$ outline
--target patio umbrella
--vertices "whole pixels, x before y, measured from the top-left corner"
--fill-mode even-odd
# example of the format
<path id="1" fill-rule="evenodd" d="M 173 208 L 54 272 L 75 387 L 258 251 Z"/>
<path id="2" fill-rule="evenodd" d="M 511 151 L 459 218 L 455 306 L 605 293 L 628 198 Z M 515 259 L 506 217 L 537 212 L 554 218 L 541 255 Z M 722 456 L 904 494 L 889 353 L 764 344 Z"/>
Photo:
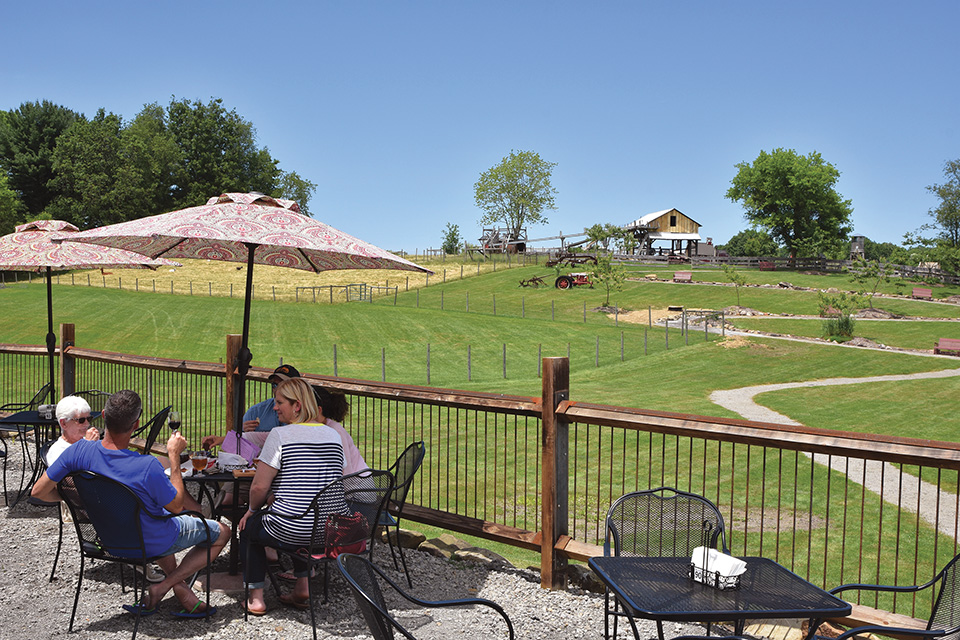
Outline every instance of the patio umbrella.
<path id="1" fill-rule="evenodd" d="M 393 269 L 433 273 L 426 269 L 302 214 L 296 202 L 274 198 L 257 193 L 226 193 L 211 199 L 204 205 L 93 229 L 63 238 L 71 241 L 93 243 L 133 251 L 154 258 L 222 260 L 247 264 L 242 340 L 237 366 L 240 383 L 236 399 L 235 414 L 237 431 L 241 429 L 245 392 L 244 380 L 252 357 L 248 347 L 249 323 L 254 263 L 286 267 L 316 272 L 346 269 Z"/>
<path id="2" fill-rule="evenodd" d="M 154 268 L 167 265 L 180 267 L 179 263 L 166 260 L 155 260 L 136 253 L 112 248 L 70 243 L 53 242 L 53 237 L 62 238 L 78 232 L 78 227 L 61 220 L 40 220 L 17 226 L 14 233 L 0 237 L 0 269 L 7 270 L 46 271 L 48 332 L 46 338 L 52 399 L 56 399 L 54 358 L 56 339 L 53 329 L 53 316 L 51 282 L 51 270 L 101 268 L 107 267 L 124 268 Z"/>

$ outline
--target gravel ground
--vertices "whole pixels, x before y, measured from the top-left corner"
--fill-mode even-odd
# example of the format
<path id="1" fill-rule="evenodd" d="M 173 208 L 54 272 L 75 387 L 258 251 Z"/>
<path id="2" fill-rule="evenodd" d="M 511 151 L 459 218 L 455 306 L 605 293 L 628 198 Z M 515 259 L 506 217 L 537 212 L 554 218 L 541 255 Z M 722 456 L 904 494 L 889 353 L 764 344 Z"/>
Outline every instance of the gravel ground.
<path id="1" fill-rule="evenodd" d="M 57 541 L 58 511 L 20 503 L 14 508 L 0 507 L 0 537 L 7 541 L 0 559 L 0 575 L 6 588 L 0 591 L 0 640 L 34 638 L 129 639 L 135 619 L 120 606 L 133 601 L 131 593 L 121 593 L 117 566 L 103 563 L 87 567 L 73 634 L 67 633 L 79 565 L 75 534 L 70 524 L 65 526 L 64 545 L 54 583 L 47 582 Z M 538 573 L 525 570 L 492 570 L 473 564 L 438 558 L 422 552 L 407 551 L 407 560 L 414 578 L 413 594 L 428 600 L 452 599 L 479 595 L 502 604 L 515 626 L 517 639 L 599 639 L 603 629 L 603 595 L 576 591 L 556 592 L 540 589 Z M 137 637 L 186 639 L 197 638 L 276 639 L 312 638 L 309 612 L 283 607 L 268 589 L 268 615 L 244 622 L 239 595 L 212 592 L 211 600 L 220 610 L 210 621 L 176 619 L 170 614 L 179 608 L 170 594 L 157 615 L 142 619 Z M 502 620 L 487 609 L 410 609 L 402 599 L 391 600 L 392 609 L 418 638 L 472 637 L 479 639 L 507 637 Z M 316 605 L 319 638 L 362 640 L 371 636 L 341 576 L 331 573 L 330 602 Z M 9 443 L 8 483 L 19 481 L 19 446 Z M 703 633 L 702 626 L 666 623 L 666 636 Z M 399 581 L 403 576 L 394 572 L 385 547 L 375 549 L 377 564 Z M 645 638 L 655 638 L 656 630 L 651 622 L 640 626 Z M 226 549 L 215 566 L 226 567 Z M 323 585 L 318 579 L 318 594 Z"/>

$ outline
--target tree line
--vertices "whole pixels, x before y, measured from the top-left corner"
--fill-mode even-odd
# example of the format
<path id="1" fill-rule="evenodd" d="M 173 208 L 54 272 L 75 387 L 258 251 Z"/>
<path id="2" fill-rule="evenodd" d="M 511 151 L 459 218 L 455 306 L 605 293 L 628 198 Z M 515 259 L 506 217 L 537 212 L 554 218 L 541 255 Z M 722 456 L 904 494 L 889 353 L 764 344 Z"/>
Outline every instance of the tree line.
<path id="1" fill-rule="evenodd" d="M 102 108 L 91 118 L 49 101 L 27 102 L 10 111 L 0 111 L 0 235 L 12 233 L 16 224 L 37 219 L 61 219 L 86 229 L 202 204 L 211 197 L 226 192 L 258 192 L 297 201 L 305 214 L 317 186 L 294 171 L 284 171 L 266 147 L 258 145 L 255 127 L 217 98 L 206 103 L 173 97 L 168 105 L 148 104 L 130 121 Z"/>

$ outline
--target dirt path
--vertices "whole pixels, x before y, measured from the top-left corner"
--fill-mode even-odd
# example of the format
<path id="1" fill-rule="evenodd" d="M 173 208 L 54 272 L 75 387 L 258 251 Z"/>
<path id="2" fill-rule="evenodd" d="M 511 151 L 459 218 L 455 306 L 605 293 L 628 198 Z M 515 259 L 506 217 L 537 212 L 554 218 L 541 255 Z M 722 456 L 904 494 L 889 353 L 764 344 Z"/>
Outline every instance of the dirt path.
<path id="1" fill-rule="evenodd" d="M 960 529 L 958 519 L 958 496 L 947 492 L 938 491 L 935 486 L 909 474 L 902 474 L 894 465 L 877 461 L 816 454 L 812 460 L 823 465 L 830 465 L 832 469 L 847 474 L 848 478 L 876 494 L 882 494 L 884 500 L 919 516 L 943 533 L 957 539 Z M 873 376 L 860 378 L 838 378 L 800 382 L 751 386 L 737 389 L 715 391 L 709 396 L 712 402 L 737 413 L 746 419 L 788 425 L 803 426 L 799 422 L 756 403 L 753 398 L 761 393 L 786 389 L 867 383 L 954 377 L 960 376 L 960 368 L 956 369 L 898 375 Z"/>

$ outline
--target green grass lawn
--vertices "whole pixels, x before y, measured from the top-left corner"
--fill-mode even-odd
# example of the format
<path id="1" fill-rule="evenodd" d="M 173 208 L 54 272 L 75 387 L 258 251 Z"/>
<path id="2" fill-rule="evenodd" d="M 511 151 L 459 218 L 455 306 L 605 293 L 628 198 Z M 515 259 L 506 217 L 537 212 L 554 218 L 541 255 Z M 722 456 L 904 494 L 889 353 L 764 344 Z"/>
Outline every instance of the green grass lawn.
<path id="1" fill-rule="evenodd" d="M 957 441 L 960 437 L 960 399 L 960 376 L 938 380 L 920 380 L 805 388 L 770 392 L 758 395 L 755 401 L 804 423 L 826 428 L 873 434 L 897 435 L 923 439 Z M 925 417 L 918 415 L 924 405 L 932 407 L 935 417 L 924 411 Z M 960 367 L 960 359 L 953 366 Z"/>
<path id="2" fill-rule="evenodd" d="M 273 367 L 283 358 L 305 371 L 333 374 L 333 347 L 337 348 L 337 372 L 340 376 L 379 380 L 384 357 L 387 381 L 427 385 L 427 344 L 430 348 L 430 385 L 539 397 L 538 356 L 571 356 L 571 394 L 576 400 L 725 417 L 736 417 L 710 402 L 710 391 L 749 385 L 845 376 L 866 376 L 953 368 L 954 361 L 762 339 L 752 340 L 737 348 L 725 348 L 716 340 L 704 343 L 702 334 L 691 333 L 688 346 L 678 331 L 672 331 L 667 351 L 663 329 L 615 322 L 612 317 L 589 311 L 603 302 L 603 292 L 579 287 L 569 291 L 519 288 L 517 282 L 538 267 L 514 268 L 420 290 L 420 308 L 416 308 L 416 291 L 401 292 L 394 307 L 392 296 L 369 303 L 324 304 L 258 301 L 253 303 L 250 344 L 256 366 Z M 183 296 L 65 286 L 54 286 L 55 323 L 74 322 L 79 345 L 111 351 L 217 362 L 224 356 L 226 333 L 240 333 L 243 306 L 239 299 Z M 0 322 L 0 342 L 43 344 L 45 304 L 42 285 L 14 285 L 0 291 L 4 314 Z M 718 306 L 735 293 L 729 288 L 661 283 L 631 283 L 617 296 L 619 305 L 640 308 L 676 303 L 699 307 Z M 810 293 L 774 289 L 752 289 L 757 307 L 806 308 Z M 896 401 L 918 421 L 939 422 L 939 410 L 913 396 Z M 857 398 L 870 384 L 836 390 Z M 815 415 L 803 422 L 812 426 L 838 423 Z M 507 351 L 507 376 L 503 375 L 503 344 Z M 960 440 L 960 432 L 943 434 L 943 439 Z M 467 358 L 469 344 L 471 368 L 468 381 Z M 902 327 L 922 332 L 911 322 Z"/>
<path id="3" fill-rule="evenodd" d="M 913 349 L 933 349 L 938 339 L 943 337 L 960 338 L 960 322 L 952 321 L 915 321 L 855 320 L 854 335 L 866 338 L 885 345 Z M 823 337 L 823 319 L 799 319 L 766 317 L 764 318 L 734 318 L 730 320 L 737 328 L 808 337 Z"/>

